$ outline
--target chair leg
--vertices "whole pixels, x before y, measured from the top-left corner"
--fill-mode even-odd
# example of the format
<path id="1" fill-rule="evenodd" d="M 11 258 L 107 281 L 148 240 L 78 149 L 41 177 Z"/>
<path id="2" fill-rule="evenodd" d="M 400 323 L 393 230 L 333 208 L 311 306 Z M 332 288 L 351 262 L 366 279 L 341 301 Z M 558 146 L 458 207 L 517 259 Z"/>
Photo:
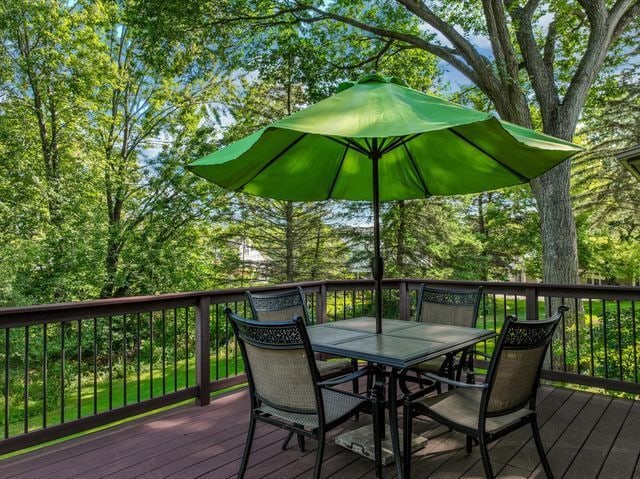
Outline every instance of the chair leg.
<path id="1" fill-rule="evenodd" d="M 410 477 L 411 471 L 412 447 L 412 408 L 411 401 L 405 399 L 403 407 L 403 451 L 404 473 L 406 477 Z"/>
<path id="2" fill-rule="evenodd" d="M 376 478 L 382 478 L 382 449 L 381 440 L 382 442 L 380 427 L 380 417 L 384 415 L 384 412 L 381 406 L 380 401 L 376 398 L 372 407 L 373 411 L 372 426 L 373 424 L 374 450 L 374 457 Z"/>
<path id="3" fill-rule="evenodd" d="M 325 432 L 321 429 L 318 433 L 318 443 L 314 470 L 313 479 L 320 479 L 323 458 L 325 443 Z"/>
<path id="4" fill-rule="evenodd" d="M 487 444 L 486 439 L 482 433 L 479 439 L 479 446 L 480 450 L 486 478 L 489 479 L 493 479 L 494 475 L 492 469 L 488 452 Z"/>
<path id="5" fill-rule="evenodd" d="M 244 477 L 246 470 L 251 450 L 251 448 L 254 436 L 256 422 L 255 418 L 252 414 L 250 419 L 249 428 L 247 435 L 245 446 L 238 476 L 237 475 L 238 479 L 242 479 Z"/>
<path id="6" fill-rule="evenodd" d="M 286 450 L 289 443 L 292 438 L 294 433 L 293 431 L 289 431 L 288 435 L 287 436 L 283 442 L 281 448 L 283 451 Z"/>
<path id="7" fill-rule="evenodd" d="M 299 448 L 301 452 L 305 452 L 305 438 L 302 434 L 298 434 L 297 436 L 297 440 Z"/>
<path id="8" fill-rule="evenodd" d="M 471 436 L 466 436 L 466 452 L 467 454 L 471 454 L 473 445 L 473 437 Z"/>
<path id="9" fill-rule="evenodd" d="M 554 477 L 552 472 L 540 437 L 539 430 L 535 417 L 531 423 L 532 432 L 535 444 L 544 470 L 546 475 L 549 479 L 553 479 Z"/>
<path id="10" fill-rule="evenodd" d="M 359 382 L 358 378 L 356 378 L 352 380 L 352 389 L 354 394 L 359 394 Z M 355 372 L 359 371 L 358 370 L 358 362 L 355 358 L 351 360 L 354 371 Z"/>

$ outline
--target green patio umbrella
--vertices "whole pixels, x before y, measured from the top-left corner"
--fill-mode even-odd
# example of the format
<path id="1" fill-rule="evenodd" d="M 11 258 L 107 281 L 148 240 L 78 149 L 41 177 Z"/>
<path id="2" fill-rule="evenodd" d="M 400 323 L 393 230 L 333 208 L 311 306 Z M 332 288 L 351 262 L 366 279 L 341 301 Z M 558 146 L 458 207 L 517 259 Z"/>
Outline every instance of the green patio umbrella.
<path id="1" fill-rule="evenodd" d="M 342 84 L 334 95 L 272 124 L 222 149 L 189 164 L 187 168 L 198 175 L 228 189 L 280 200 L 305 201 L 335 199 L 372 201 L 374 220 L 374 255 L 372 266 L 375 283 L 375 308 L 377 332 L 381 330 L 383 260 L 380 253 L 380 201 L 423 198 L 435 195 L 452 195 L 485 191 L 527 182 L 565 160 L 581 149 L 576 145 L 499 120 L 489 114 L 461 106 L 408 88 L 402 81 L 371 74 L 358 81 Z"/>

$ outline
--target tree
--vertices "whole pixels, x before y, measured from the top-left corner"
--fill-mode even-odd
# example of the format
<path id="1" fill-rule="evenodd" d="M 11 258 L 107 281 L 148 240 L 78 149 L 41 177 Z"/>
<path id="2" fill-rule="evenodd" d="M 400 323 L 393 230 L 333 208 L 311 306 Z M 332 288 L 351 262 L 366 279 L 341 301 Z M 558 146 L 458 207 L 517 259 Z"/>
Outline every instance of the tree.
<path id="1" fill-rule="evenodd" d="M 608 80 L 600 89 L 600 94 L 592 97 L 586 107 L 580 132 L 590 148 L 577 159 L 574 170 L 572 193 L 578 211 L 581 264 L 585 270 L 600 274 L 613 283 L 631 280 L 640 276 L 640 207 L 637 200 L 640 194 L 640 184 L 621 165 L 615 158 L 617 151 L 640 144 L 640 129 L 637 120 L 640 109 L 639 65 L 635 64 L 622 71 L 618 78 Z"/>
<path id="2" fill-rule="evenodd" d="M 216 135 L 216 115 L 233 85 L 220 79 L 216 56 L 203 45 L 162 55 L 145 41 L 135 23 L 134 2 L 74 2 L 43 0 L 28 2 L 11 0 L 0 5 L 0 149 L 0 257 L 6 265 L 0 286 L 0 301 L 6 304 L 60 301 L 163 291 L 193 286 L 195 277 L 211 287 L 220 286 L 221 271 L 227 264 L 211 264 L 210 250 L 221 246 L 214 240 L 201 238 L 216 230 L 211 224 L 228 218 L 227 200 L 219 188 L 184 172 L 183 165 L 215 147 L 211 139 Z M 203 244 L 202 251 L 190 252 L 188 244 Z M 178 252 L 191 259 L 180 262 Z"/>
<path id="3" fill-rule="evenodd" d="M 158 232 L 158 240 L 164 241 L 176 232 L 176 221 L 183 225 L 202 214 L 191 209 L 194 201 L 180 202 L 180 195 L 187 194 L 188 189 L 177 188 L 176 164 L 166 169 L 172 158 L 165 157 L 157 165 L 147 151 L 169 143 L 168 150 L 178 154 L 176 145 L 185 145 L 185 137 L 196 134 L 205 112 L 203 105 L 214 95 L 219 93 L 224 83 L 214 69 L 199 75 L 187 74 L 198 55 L 207 56 L 202 50 L 192 50 L 187 54 L 176 52 L 164 57 L 164 64 L 144 50 L 143 40 L 138 31 L 127 23 L 127 10 L 113 11 L 106 41 L 110 53 L 112 75 L 101 92 L 104 110 L 96 114 L 92 132 L 96 140 L 104 176 L 104 191 L 108 230 L 104 263 L 105 275 L 100 297 L 120 296 L 127 293 L 130 285 L 127 277 L 137 272 L 123 270 L 120 261 L 123 250 L 158 208 L 167 211 L 170 205 L 175 209 L 164 227 L 165 232 Z M 193 186 L 194 181 L 182 181 L 187 186 Z M 186 216 L 180 209 L 190 212 Z"/>
<path id="4" fill-rule="evenodd" d="M 102 72 L 108 69 L 108 57 L 100 46 L 105 19 L 105 11 L 99 6 L 84 3 L 54 2 L 42 0 L 27 2 L 10 0 L 0 5 L 0 63 L 3 68 L 0 86 L 2 102 L 0 119 L 3 179 L 7 180 L 7 189 L 3 190 L 2 199 L 8 207 L 1 213 L 7 220 L 9 240 L 3 244 L 4 253 L 11 257 L 6 275 L 17 286 L 6 293 L 15 301 L 22 302 L 24 298 L 37 297 L 39 301 L 68 300 L 92 290 L 92 280 L 80 271 L 83 263 L 89 263 L 94 259 L 99 228 L 83 230 L 96 206 L 88 192 L 94 185 L 96 171 L 91 163 L 85 161 L 85 151 L 79 147 L 86 135 L 88 114 L 96 103 L 95 92 L 99 86 Z"/>
<path id="5" fill-rule="evenodd" d="M 400 201 L 387 205 L 383 213 L 383 255 L 388 258 L 386 269 L 390 276 L 401 277 L 425 277 L 445 279 L 468 279 L 480 277 L 480 264 L 479 258 L 481 244 L 474 236 L 465 214 L 467 200 L 459 198 L 439 198 L 421 200 Z"/>
<path id="6" fill-rule="evenodd" d="M 326 26 L 332 22 L 347 27 L 336 34 L 359 32 L 381 51 L 397 48 L 422 50 L 436 56 L 459 71 L 489 98 L 498 114 L 505 120 L 527 127 L 540 126 L 545 133 L 571 141 L 590 88 L 604 67 L 614 64 L 623 57 L 625 47 L 637 41 L 637 21 L 640 3 L 634 0 L 522 1 L 473 0 L 457 3 L 415 0 L 377 1 L 336 1 L 324 7 L 324 2 L 311 3 L 298 0 L 278 0 L 254 2 L 228 0 L 199 6 L 201 16 L 192 18 L 190 24 L 209 29 L 232 22 L 275 26 L 297 24 L 312 26 L 306 30 L 310 36 L 319 31 L 326 35 Z M 540 214 L 544 281 L 558 283 L 574 283 L 578 276 L 577 246 L 575 223 L 569 195 L 570 162 L 566 162 L 531 183 Z M 488 39 L 491 52 L 484 52 L 472 41 L 471 34 Z M 204 10 L 206 22 L 200 24 Z M 541 125 L 534 124 L 537 117 Z"/>

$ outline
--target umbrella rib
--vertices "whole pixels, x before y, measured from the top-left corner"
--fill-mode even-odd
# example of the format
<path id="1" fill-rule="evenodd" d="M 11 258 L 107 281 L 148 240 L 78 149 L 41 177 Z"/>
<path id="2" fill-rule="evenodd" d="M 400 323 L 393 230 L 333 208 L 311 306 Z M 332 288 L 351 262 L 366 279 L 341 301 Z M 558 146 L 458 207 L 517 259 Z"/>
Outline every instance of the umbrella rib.
<path id="1" fill-rule="evenodd" d="M 408 149 L 406 142 L 403 141 L 402 144 L 408 157 L 413 168 L 415 173 L 419 179 L 421 183 L 424 192 L 426 196 L 431 196 L 431 192 L 427 186 L 425 181 L 416 164 L 413 156 Z"/>
<path id="2" fill-rule="evenodd" d="M 342 141 L 338 139 L 328 135 L 324 135 L 322 136 L 341 145 L 359 152 L 360 153 L 369 156 L 369 153 L 356 143 L 351 141 L 348 138 L 346 141 Z"/>
<path id="3" fill-rule="evenodd" d="M 478 150 L 491 159 L 506 169 L 525 183 L 530 181 L 530 178 L 528 178 L 499 160 L 482 148 L 452 128 L 448 128 L 452 133 L 467 143 Z"/>
<path id="4" fill-rule="evenodd" d="M 382 155 L 383 155 L 403 144 L 408 142 L 418 137 L 424 133 L 416 133 L 412 135 L 406 135 L 398 138 L 391 143 L 382 151 Z"/>
<path id="5" fill-rule="evenodd" d="M 276 161 L 280 158 L 288 151 L 293 147 L 307 135 L 307 133 L 303 133 L 302 135 L 288 145 L 278 154 L 273 158 L 265 165 L 254 175 L 234 191 L 241 191 L 246 185 L 252 181 L 259 175 Z"/>
<path id="6" fill-rule="evenodd" d="M 345 145 L 345 148 L 341 158 L 335 175 L 330 188 L 329 192 L 326 199 L 330 199 L 338 179 L 339 174 L 346 157 L 349 147 Z"/>

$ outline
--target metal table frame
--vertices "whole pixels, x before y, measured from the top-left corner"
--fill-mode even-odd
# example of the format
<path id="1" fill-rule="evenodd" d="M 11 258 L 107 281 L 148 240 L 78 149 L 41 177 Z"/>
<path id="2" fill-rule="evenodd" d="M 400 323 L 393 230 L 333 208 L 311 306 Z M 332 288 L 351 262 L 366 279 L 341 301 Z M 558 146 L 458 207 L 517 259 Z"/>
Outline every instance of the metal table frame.
<path id="1" fill-rule="evenodd" d="M 391 439 L 397 476 L 403 479 L 402 453 L 400 447 L 397 409 L 398 405 L 397 397 L 399 372 L 421 362 L 459 351 L 495 336 L 495 331 L 480 329 L 383 319 L 382 333 L 375 334 L 375 317 L 362 317 L 316 325 L 308 327 L 311 345 L 316 352 L 362 360 L 381 366 L 390 367 L 388 386 L 388 401 Z M 378 373 L 374 389 L 382 400 L 384 394 L 384 378 Z"/>

